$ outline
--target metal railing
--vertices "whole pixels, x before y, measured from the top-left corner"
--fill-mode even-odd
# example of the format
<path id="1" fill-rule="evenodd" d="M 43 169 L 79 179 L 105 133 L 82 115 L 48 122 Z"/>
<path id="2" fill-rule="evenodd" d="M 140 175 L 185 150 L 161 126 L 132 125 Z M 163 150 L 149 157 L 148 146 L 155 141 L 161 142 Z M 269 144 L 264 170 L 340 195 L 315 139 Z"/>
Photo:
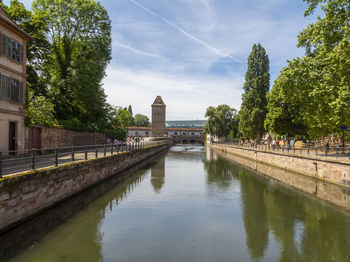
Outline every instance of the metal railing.
<path id="1" fill-rule="evenodd" d="M 311 147 L 311 146 L 299 148 L 287 145 L 258 144 L 244 143 L 217 143 L 220 144 L 225 144 L 233 146 L 254 149 L 267 152 L 275 152 L 288 155 L 300 156 L 314 158 L 331 160 L 340 161 L 350 161 L 350 146 L 345 146 L 344 151 L 342 147 Z"/>
<path id="2" fill-rule="evenodd" d="M 12 151 L 4 153 L 0 153 L 0 177 L 15 173 L 33 170 L 41 168 L 53 166 L 57 166 L 68 163 L 73 162 L 99 158 L 124 152 L 131 152 L 135 150 L 142 149 L 151 146 L 165 144 L 163 141 L 148 141 L 146 142 L 131 142 L 118 145 L 110 144 L 63 147 L 44 149 L 30 149 L 23 151 Z"/>

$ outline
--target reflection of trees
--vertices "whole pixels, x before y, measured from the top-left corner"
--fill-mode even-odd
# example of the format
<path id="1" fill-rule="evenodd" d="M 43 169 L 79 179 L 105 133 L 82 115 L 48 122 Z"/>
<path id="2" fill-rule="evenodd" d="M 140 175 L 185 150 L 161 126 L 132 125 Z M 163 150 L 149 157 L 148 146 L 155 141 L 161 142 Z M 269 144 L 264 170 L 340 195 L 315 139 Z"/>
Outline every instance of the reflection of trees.
<path id="1" fill-rule="evenodd" d="M 268 245 L 268 239 L 269 227 L 267 217 L 267 212 L 266 207 L 264 201 L 264 197 L 266 189 L 266 184 L 264 180 L 255 178 L 252 178 L 250 174 L 244 170 L 240 170 L 239 175 L 239 179 L 241 184 L 241 188 L 243 209 L 243 219 L 247 237 L 246 242 L 252 259 L 257 260 L 265 255 L 264 253 Z"/>
<path id="2" fill-rule="evenodd" d="M 207 160 L 203 160 L 205 171 L 206 169 L 207 175 L 207 183 L 209 184 L 213 184 L 217 185 L 220 189 L 227 189 L 229 188 L 234 177 L 237 176 L 237 170 L 236 166 L 232 163 L 221 158 L 217 158 L 217 159 L 209 161 Z"/>
<path id="3" fill-rule="evenodd" d="M 164 156 L 157 160 L 157 161 L 151 168 L 151 183 L 155 191 L 155 192 L 159 193 L 164 183 L 165 175 L 165 156 Z"/>
<path id="4" fill-rule="evenodd" d="M 244 225 L 246 232 L 246 243 L 252 260 L 257 261 L 263 257 L 268 244 L 268 237 L 270 229 L 275 239 L 280 245 L 281 249 L 279 256 L 279 261 L 315 261 L 319 262 L 338 261 L 350 261 L 350 219 L 347 215 L 329 206 L 322 202 L 308 197 L 284 186 L 271 182 L 259 175 L 255 174 L 224 158 L 210 154 L 203 162 L 207 175 L 207 182 L 225 190 L 229 189 L 233 179 L 240 181 L 242 200 L 242 206 Z"/>

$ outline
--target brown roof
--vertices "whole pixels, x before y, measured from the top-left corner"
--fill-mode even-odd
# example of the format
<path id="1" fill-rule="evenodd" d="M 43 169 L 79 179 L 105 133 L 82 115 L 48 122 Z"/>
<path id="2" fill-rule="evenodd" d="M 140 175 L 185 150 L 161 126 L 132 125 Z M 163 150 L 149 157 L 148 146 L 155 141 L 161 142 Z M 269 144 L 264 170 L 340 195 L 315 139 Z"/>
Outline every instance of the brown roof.
<path id="1" fill-rule="evenodd" d="M 161 96 L 157 96 L 153 104 L 151 105 L 165 105 L 165 104 L 162 99 Z"/>
<path id="2" fill-rule="evenodd" d="M 22 36 L 28 40 L 33 40 L 34 38 L 19 27 L 9 16 L 0 6 L 0 22 L 8 26 L 13 29 Z"/>

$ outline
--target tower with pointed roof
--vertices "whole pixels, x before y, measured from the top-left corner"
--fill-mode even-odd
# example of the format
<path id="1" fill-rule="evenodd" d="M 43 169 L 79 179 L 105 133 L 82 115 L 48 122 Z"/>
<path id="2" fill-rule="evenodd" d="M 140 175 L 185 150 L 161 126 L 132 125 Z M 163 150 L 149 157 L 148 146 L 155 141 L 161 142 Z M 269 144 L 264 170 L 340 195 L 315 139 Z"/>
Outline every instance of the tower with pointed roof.
<path id="1" fill-rule="evenodd" d="M 166 111 L 166 106 L 163 101 L 161 97 L 162 96 L 157 96 L 153 104 L 152 105 L 152 137 L 164 137 L 165 131 Z"/>

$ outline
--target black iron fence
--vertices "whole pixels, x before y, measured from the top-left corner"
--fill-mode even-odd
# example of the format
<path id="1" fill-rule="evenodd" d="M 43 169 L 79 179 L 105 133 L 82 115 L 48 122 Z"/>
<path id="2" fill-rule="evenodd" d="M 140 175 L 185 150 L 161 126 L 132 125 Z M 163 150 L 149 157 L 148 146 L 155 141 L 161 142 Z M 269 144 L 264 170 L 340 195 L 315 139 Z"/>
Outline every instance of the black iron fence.
<path id="1" fill-rule="evenodd" d="M 262 151 L 271 152 L 276 152 L 285 154 L 298 155 L 306 157 L 321 158 L 326 158 L 329 160 L 341 160 L 346 161 L 350 160 L 350 146 L 346 146 L 343 148 L 342 146 L 330 147 L 316 147 L 308 146 L 299 148 L 297 147 L 286 145 L 261 144 L 248 143 L 219 143 L 222 144 L 226 144 L 239 147 L 255 149 Z"/>
<path id="2" fill-rule="evenodd" d="M 125 143 L 117 145 L 113 144 L 95 145 L 79 146 L 65 147 L 46 149 L 31 149 L 23 151 L 11 151 L 4 153 L 0 153 L 0 177 L 11 174 L 21 172 L 28 171 L 51 166 L 58 166 L 66 163 L 99 158 L 124 152 L 131 152 L 135 150 L 142 149 L 151 146 L 163 144 L 165 142 L 159 141 L 149 141 L 145 142 L 135 142 Z"/>

